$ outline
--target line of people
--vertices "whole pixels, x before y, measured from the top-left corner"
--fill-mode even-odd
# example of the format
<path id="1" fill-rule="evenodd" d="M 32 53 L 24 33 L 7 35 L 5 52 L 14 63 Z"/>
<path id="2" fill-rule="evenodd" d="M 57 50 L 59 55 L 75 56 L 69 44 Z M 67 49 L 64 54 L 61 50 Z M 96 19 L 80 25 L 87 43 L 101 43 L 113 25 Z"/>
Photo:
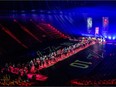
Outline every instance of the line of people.
<path id="1" fill-rule="evenodd" d="M 74 54 L 76 49 L 82 48 L 86 46 L 86 45 L 91 43 L 92 42 L 89 42 L 85 43 L 76 43 L 72 45 L 62 48 L 47 55 L 42 56 L 34 59 L 30 61 L 29 66 L 33 67 L 31 70 L 32 73 L 34 70 L 34 68 L 39 68 L 39 69 L 43 68 L 47 68 L 46 67 L 59 61 L 60 60 L 62 60 L 64 58 L 70 57 L 69 56 Z"/>
<path id="2" fill-rule="evenodd" d="M 26 77 L 25 78 L 25 79 L 29 78 L 27 76 L 28 73 L 38 73 L 36 74 L 40 73 L 39 70 L 45 68 L 46 68 L 54 64 L 59 61 L 63 60 L 63 59 L 68 57 L 74 54 L 75 53 L 77 52 L 75 51 L 86 46 L 87 45 L 91 44 L 92 42 L 91 40 L 87 40 L 87 41 L 83 43 L 79 42 L 81 43 L 76 43 L 72 45 L 68 46 L 65 47 L 55 51 L 47 55 L 44 55 L 40 57 L 35 58 L 29 62 L 25 64 L 16 64 L 18 65 L 12 64 L 6 64 L 4 70 L 3 68 L 2 73 L 3 71 L 8 72 L 6 71 L 11 72 L 17 74 L 20 76 Z"/>

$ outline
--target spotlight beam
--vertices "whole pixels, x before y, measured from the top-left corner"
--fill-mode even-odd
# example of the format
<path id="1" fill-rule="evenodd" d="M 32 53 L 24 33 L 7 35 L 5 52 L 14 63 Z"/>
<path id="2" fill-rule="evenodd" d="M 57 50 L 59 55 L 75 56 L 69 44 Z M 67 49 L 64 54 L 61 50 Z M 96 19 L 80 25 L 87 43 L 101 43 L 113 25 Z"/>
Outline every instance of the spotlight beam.
<path id="1" fill-rule="evenodd" d="M 25 48 L 29 48 L 21 42 L 15 35 L 2 25 L 0 23 L 0 25 L 2 28 L 2 30 L 10 36 L 17 42 Z"/>

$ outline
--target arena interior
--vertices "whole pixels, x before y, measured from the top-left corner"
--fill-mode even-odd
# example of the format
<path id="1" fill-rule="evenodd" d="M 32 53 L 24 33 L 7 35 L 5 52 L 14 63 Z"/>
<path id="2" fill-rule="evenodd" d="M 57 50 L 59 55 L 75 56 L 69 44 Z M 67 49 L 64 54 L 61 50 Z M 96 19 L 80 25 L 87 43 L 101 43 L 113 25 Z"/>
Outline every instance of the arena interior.
<path id="1" fill-rule="evenodd" d="M 116 84 L 116 19 L 116 2 L 111 0 L 107 1 L 103 0 L 104 1 L 82 0 L 23 0 L 19 0 L 15 1 L 13 0 L 9 1 L 5 0 L 6 1 L 0 1 L 0 86 L 115 86 Z"/>

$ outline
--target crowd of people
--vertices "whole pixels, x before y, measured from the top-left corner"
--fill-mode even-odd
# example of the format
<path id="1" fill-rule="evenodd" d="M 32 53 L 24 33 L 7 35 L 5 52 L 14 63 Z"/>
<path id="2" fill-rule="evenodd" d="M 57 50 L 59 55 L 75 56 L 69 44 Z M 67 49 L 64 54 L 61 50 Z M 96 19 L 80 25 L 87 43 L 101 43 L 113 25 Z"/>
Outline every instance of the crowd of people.
<path id="1" fill-rule="evenodd" d="M 0 76 L 0 86 L 30 86 L 34 83 L 31 82 L 28 82 L 22 79 L 20 78 L 22 77 L 15 78 L 13 79 L 11 74 L 5 74 L 4 76 L 3 74 L 1 78 Z"/>
<path id="2" fill-rule="evenodd" d="M 75 44 L 69 46 L 65 46 L 65 47 L 52 52 L 47 55 L 43 55 L 33 59 L 28 62 L 24 64 L 25 63 L 21 64 L 18 64 L 6 63 L 4 68 L 1 69 L 1 72 L 4 73 L 10 72 L 16 74 L 21 77 L 24 77 L 22 78 L 26 81 L 28 81 L 29 77 L 28 78 L 28 74 L 34 74 L 31 79 L 32 79 L 36 80 L 36 76 L 34 75 L 39 74 L 41 75 L 40 70 L 41 69 L 46 68 L 53 65 L 53 64 L 57 63 L 57 62 L 69 57 L 74 54 L 78 52 L 78 51 L 83 49 L 88 46 L 92 44 L 93 41 L 91 40 L 84 40 L 82 43 L 82 41 L 77 43 L 73 43 Z M 43 78 L 43 80 L 45 80 L 48 78 L 45 76 L 42 77 L 42 75 L 40 79 Z"/>

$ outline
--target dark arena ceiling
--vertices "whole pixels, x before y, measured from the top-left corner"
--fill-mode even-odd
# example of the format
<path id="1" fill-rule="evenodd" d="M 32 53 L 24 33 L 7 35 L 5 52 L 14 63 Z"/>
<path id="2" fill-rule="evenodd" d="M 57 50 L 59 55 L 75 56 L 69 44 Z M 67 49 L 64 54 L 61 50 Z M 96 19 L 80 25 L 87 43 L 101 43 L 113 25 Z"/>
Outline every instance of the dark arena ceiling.
<path id="1" fill-rule="evenodd" d="M 6 1 L 6 0 L 4 1 L 0 1 L 0 9 L 1 13 L 14 11 L 29 10 L 35 9 L 36 10 L 56 10 L 69 9 L 77 7 L 88 7 L 103 6 L 110 6 L 114 8 L 115 7 L 116 7 L 115 3 L 116 5 L 116 2 L 113 0 L 94 0 L 96 1 L 92 0 L 33 0 L 35 1 L 31 0 L 23 0 L 25 1 L 20 0 L 14 1 L 15 0 L 11 1 L 13 0 L 9 1 L 10 0 Z"/>

